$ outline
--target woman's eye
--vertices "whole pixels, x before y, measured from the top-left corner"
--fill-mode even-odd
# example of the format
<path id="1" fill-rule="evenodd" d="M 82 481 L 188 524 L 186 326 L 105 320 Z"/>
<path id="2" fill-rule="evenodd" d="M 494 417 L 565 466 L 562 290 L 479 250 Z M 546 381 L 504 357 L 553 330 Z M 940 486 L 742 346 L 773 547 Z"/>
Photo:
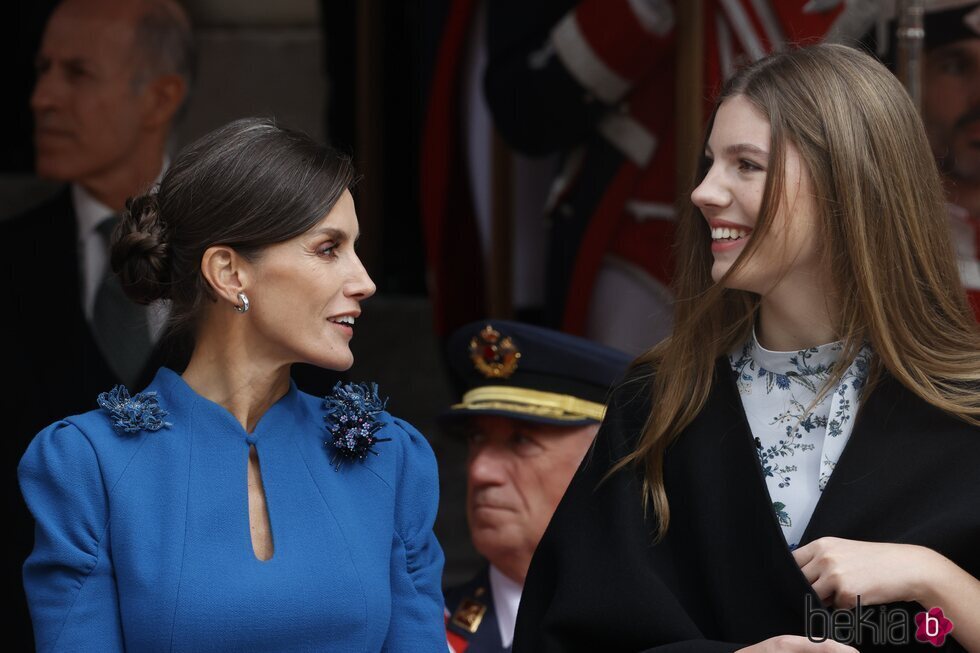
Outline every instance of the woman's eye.
<path id="1" fill-rule="evenodd" d="M 739 160 L 738 169 L 743 172 L 756 171 L 761 171 L 762 168 L 751 161 L 743 159 Z"/>
<path id="2" fill-rule="evenodd" d="M 318 247 L 317 251 L 318 255 L 327 257 L 332 258 L 337 255 L 336 250 L 339 244 L 332 242 L 328 242 Z"/>

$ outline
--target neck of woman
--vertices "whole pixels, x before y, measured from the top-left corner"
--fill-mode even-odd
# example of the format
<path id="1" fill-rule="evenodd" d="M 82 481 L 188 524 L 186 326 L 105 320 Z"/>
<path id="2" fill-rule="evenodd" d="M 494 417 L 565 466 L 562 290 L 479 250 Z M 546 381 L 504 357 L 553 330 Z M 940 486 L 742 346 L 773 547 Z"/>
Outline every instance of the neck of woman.
<path id="1" fill-rule="evenodd" d="M 802 279 L 784 279 L 761 298 L 756 332 L 757 339 L 761 346 L 772 351 L 795 351 L 830 343 L 839 339 L 838 329 L 839 315 L 835 307 L 837 303 L 829 286 L 829 275 L 808 275 Z"/>
<path id="2" fill-rule="evenodd" d="M 290 363 L 275 359 L 255 343 L 249 342 L 247 330 L 231 320 L 207 320 L 196 336 L 194 350 L 189 363 L 181 377 L 198 394 L 226 408 L 239 422 L 247 433 L 251 433 L 264 413 L 289 391 Z M 241 317 L 233 314 L 230 318 Z"/>

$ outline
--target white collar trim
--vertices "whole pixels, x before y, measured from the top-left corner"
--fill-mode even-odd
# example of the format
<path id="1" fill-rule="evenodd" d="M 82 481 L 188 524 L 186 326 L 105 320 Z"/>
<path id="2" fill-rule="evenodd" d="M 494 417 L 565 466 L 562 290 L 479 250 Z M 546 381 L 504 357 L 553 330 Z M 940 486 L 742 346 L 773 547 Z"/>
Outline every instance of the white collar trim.
<path id="1" fill-rule="evenodd" d="M 512 645 L 517 615 L 523 586 L 509 578 L 494 566 L 489 565 L 489 580 L 498 626 L 500 631 L 502 647 L 509 649 Z"/>

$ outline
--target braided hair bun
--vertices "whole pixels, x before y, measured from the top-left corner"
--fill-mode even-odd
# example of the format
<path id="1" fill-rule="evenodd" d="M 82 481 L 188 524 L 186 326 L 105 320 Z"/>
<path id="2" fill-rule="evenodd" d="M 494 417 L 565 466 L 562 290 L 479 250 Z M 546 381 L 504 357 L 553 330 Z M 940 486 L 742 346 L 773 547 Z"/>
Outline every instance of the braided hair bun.
<path id="1" fill-rule="evenodd" d="M 160 206 L 155 191 L 126 200 L 126 208 L 112 237 L 111 258 L 112 269 L 118 273 L 123 288 L 129 298 L 138 303 L 148 304 L 158 299 L 169 298 L 171 277 L 169 261 L 169 250 L 165 224 L 160 215 Z"/>

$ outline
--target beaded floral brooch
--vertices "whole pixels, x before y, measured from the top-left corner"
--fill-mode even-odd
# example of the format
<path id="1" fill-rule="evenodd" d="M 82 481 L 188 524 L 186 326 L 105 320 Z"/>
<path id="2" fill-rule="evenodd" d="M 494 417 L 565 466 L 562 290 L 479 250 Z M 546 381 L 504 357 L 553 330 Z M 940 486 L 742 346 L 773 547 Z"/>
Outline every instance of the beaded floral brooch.
<path id="1" fill-rule="evenodd" d="M 159 406 L 155 391 L 138 393 L 132 396 L 124 385 L 117 385 L 111 391 L 102 393 L 97 398 L 98 405 L 103 409 L 108 412 L 113 426 L 118 432 L 133 433 L 143 430 L 150 431 L 156 431 L 164 427 L 169 427 L 173 425 L 162 419 L 169 413 Z"/>
<path id="2" fill-rule="evenodd" d="M 377 383 L 363 384 L 342 384 L 338 381 L 333 390 L 333 394 L 324 399 L 326 429 L 332 437 L 323 444 L 329 448 L 334 448 L 332 461 L 337 471 L 345 461 L 364 460 L 368 453 L 379 455 L 373 448 L 375 444 L 392 440 L 389 438 L 376 438 L 375 434 L 383 427 L 383 422 L 375 416 L 385 409 L 387 401 L 379 399 Z"/>

